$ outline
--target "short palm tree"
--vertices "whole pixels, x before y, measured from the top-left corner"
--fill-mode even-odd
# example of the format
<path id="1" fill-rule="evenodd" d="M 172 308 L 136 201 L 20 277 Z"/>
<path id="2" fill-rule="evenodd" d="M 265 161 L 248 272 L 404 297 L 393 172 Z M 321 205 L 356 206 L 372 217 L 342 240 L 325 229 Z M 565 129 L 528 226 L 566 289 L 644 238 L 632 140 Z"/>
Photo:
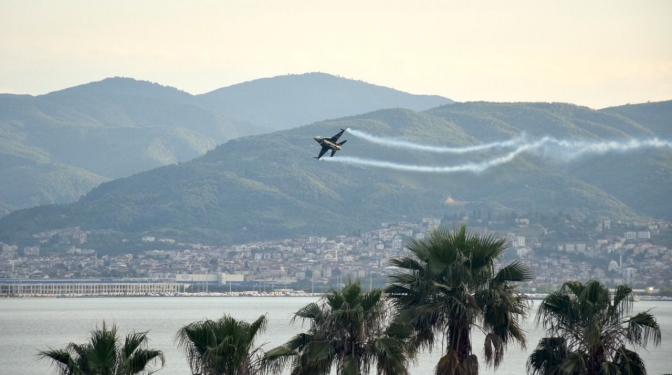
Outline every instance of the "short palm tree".
<path id="1" fill-rule="evenodd" d="M 161 368 L 166 363 L 162 351 L 147 348 L 148 341 L 146 332 L 128 334 L 122 344 L 117 333 L 117 329 L 114 324 L 110 330 L 104 321 L 102 328 L 92 331 L 90 340 L 84 344 L 71 343 L 64 349 L 40 351 L 37 355 L 42 359 L 49 359 L 56 365 L 58 374 L 65 375 L 119 375 L 152 374 L 151 363 L 161 361 Z"/>
<path id="2" fill-rule="evenodd" d="M 292 320 L 301 319 L 310 323 L 309 331 L 297 335 L 284 345 L 267 352 L 264 360 L 266 373 L 279 374 L 286 365 L 290 365 L 292 375 L 328 375 L 333 365 L 339 375 L 367 374 L 373 366 L 379 375 L 407 374 L 408 359 L 414 354 L 408 342 L 412 332 L 409 326 L 391 322 L 391 307 L 380 289 L 374 289 L 369 292 L 363 292 L 359 281 L 350 282 L 341 290 L 331 290 L 317 303 L 311 303 L 298 310 Z"/>
<path id="3" fill-rule="evenodd" d="M 400 270 L 390 277 L 391 283 L 386 289 L 399 310 L 399 319 L 413 326 L 417 334 L 415 344 L 417 348 L 432 349 L 439 338 L 446 338 L 446 348 L 435 369 L 435 374 L 446 374 L 473 375 L 478 374 L 478 360 L 472 351 L 471 329 L 478 326 L 485 334 L 484 352 L 487 364 L 497 367 L 503 359 L 504 351 L 508 343 L 514 341 L 525 347 L 525 336 L 518 321 L 526 316 L 529 306 L 523 295 L 517 292 L 513 283 L 530 280 L 532 275 L 530 269 L 520 262 L 514 262 L 496 271 L 496 261 L 506 248 L 506 239 L 467 233 L 465 224 L 458 230 L 450 231 L 440 228 L 432 232 L 424 240 L 412 239 L 407 245 L 410 256 L 390 260 Z"/>
<path id="4" fill-rule="evenodd" d="M 265 329 L 267 322 L 266 316 L 262 315 L 258 319 L 251 323 L 237 320 L 228 315 L 224 315 L 223 317 L 215 321 L 208 319 L 190 324 L 181 328 L 176 335 L 178 346 L 184 351 L 193 374 L 212 375 L 253 375 L 259 373 L 259 361 L 261 354 L 261 349 L 254 346 L 254 341 Z"/>
<path id="5" fill-rule="evenodd" d="M 542 375 L 591 375 L 595 374 L 616 375 L 646 375 L 646 370 L 643 361 L 637 353 L 628 349 L 627 345 L 646 347 L 650 339 L 657 346 L 661 340 L 661 331 L 654 316 L 647 311 L 631 316 L 627 316 L 632 309 L 633 295 L 632 289 L 625 285 L 618 286 L 612 296 L 608 288 L 597 280 L 590 280 L 584 284 L 575 280 L 565 283 L 560 290 L 547 296 L 541 303 L 537 315 L 537 323 L 543 325 L 549 337 L 543 338 L 528 359 L 527 366 L 528 373 Z"/>

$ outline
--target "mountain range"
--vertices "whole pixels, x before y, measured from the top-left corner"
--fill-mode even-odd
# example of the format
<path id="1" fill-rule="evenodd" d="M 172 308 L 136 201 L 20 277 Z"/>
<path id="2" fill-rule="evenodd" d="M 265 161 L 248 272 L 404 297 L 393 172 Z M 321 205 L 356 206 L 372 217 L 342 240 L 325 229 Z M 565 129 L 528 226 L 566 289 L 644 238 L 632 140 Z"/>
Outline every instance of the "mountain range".
<path id="1" fill-rule="evenodd" d="M 588 155 L 568 160 L 537 153 L 522 153 L 510 161 L 481 172 L 430 173 L 361 166 L 336 162 L 340 158 L 374 159 L 388 163 L 442 167 L 484 162 L 497 155 L 480 153 L 463 155 L 432 153 L 373 144 L 346 132 L 342 138 L 348 141 L 332 160 L 315 161 L 320 146 L 312 139 L 316 135 L 331 136 L 341 128 L 362 131 L 375 136 L 444 147 L 471 146 L 509 140 L 524 134 L 532 140 L 544 137 L 583 142 L 626 142 L 637 139 L 672 139 L 672 101 L 615 107 L 599 110 L 564 103 L 448 103 L 423 110 L 387 108 L 351 116 L 330 119 L 289 129 L 232 139 L 196 158 L 103 183 L 74 203 L 42 206 L 13 212 L 0 220 L 0 241 L 8 243 L 30 243 L 32 234 L 60 228 L 79 227 L 83 230 L 99 229 L 112 230 L 118 234 L 91 238 L 90 242 L 120 245 L 123 240 L 151 235 L 193 242 L 223 244 L 311 235 L 333 235 L 374 228 L 387 221 L 416 220 L 423 217 L 457 217 L 474 211 L 490 215 L 521 215 L 550 211 L 587 219 L 611 218 L 615 220 L 658 218 L 672 220 L 672 204 L 669 198 L 672 184 L 672 150 L 665 148 Z"/>
<path id="2" fill-rule="evenodd" d="M 330 118 L 349 116 L 380 109 L 397 107 L 415 110 L 423 110 L 453 102 L 448 99 L 436 96 L 414 95 L 383 87 L 321 73 L 310 73 L 262 79 L 226 87 L 200 95 L 192 95 L 174 88 L 128 78 L 111 78 L 38 96 L 0 94 L 0 174 L 3 178 L 0 184 L 0 216 L 17 209 L 52 203 L 71 203 L 101 183 L 167 165 L 190 160 L 231 139 L 291 128 Z"/>

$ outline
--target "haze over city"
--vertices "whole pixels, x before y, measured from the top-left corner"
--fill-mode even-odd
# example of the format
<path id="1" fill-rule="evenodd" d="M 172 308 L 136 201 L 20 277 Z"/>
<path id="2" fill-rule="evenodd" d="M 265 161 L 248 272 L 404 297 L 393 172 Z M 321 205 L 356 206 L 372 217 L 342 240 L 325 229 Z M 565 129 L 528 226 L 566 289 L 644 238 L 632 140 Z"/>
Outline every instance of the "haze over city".
<path id="1" fill-rule="evenodd" d="M 672 96 L 672 23 L 672 3 L 664 1 L 612 2 L 582 1 L 544 2 L 527 1 L 497 2 L 468 2 L 402 1 L 372 2 L 256 1 L 196 2 L 168 1 L 62 2 L 1 0 L 0 5 L 0 93 L 37 95 L 115 76 L 147 80 L 197 94 L 259 78 L 319 71 L 412 93 L 440 95 L 457 101 L 534 102 L 567 102 L 596 109 L 632 103 L 667 100 Z"/>

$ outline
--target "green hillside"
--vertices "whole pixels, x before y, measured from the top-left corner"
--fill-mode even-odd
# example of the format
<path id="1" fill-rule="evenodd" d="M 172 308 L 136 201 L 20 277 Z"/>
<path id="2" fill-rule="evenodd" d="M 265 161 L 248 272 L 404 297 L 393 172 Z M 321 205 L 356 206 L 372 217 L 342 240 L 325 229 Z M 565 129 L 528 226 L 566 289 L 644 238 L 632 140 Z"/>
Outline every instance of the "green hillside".
<path id="1" fill-rule="evenodd" d="M 322 120 L 336 113 L 341 117 L 383 108 L 400 107 L 423 109 L 451 102 L 445 98 L 413 95 L 325 74 L 277 77 L 245 83 L 195 96 L 172 87 L 126 78 L 111 78 L 38 96 L 18 95 L 0 95 L 0 175 L 13 177 L 11 181 L 0 183 L 0 217 L 11 210 L 52 203 L 71 203 L 102 181 L 128 176 L 162 166 L 191 160 L 231 139 L 294 127 L 306 122 Z"/>
<path id="2" fill-rule="evenodd" d="M 312 138 L 317 135 L 331 136 L 340 128 L 357 129 L 371 134 L 445 146 L 473 145 L 492 140 L 504 140 L 522 132 L 532 135 L 552 135 L 559 138 L 601 140 L 640 138 L 657 134 L 648 125 L 611 113 L 563 104 L 532 104 L 464 103 L 441 107 L 424 112 L 396 109 L 381 110 L 362 115 L 323 122 L 279 132 L 230 140 L 196 159 L 104 183 L 73 204 L 20 210 L 0 220 L 0 241 L 15 241 L 45 230 L 76 226 L 86 229 L 113 229 L 127 236 L 157 235 L 195 242 L 230 243 L 305 235 L 329 235 L 374 228 L 382 222 L 431 216 L 438 217 L 476 209 L 497 213 L 506 212 L 528 213 L 553 211 L 593 218 L 607 216 L 617 220 L 650 217 L 672 219 L 669 196 L 672 174 L 672 150 L 665 149 L 587 156 L 567 162 L 534 154 L 523 154 L 512 161 L 477 174 L 464 172 L 451 174 L 407 172 L 314 160 L 320 148 Z M 346 132 L 341 139 L 349 141 L 333 159 L 347 156 L 410 164 L 442 166 L 488 159 L 490 153 L 481 156 L 425 153 L 371 144 Z"/>
<path id="3" fill-rule="evenodd" d="M 619 115 L 636 122 L 644 124 L 653 132 L 657 135 L 668 139 L 672 138 L 672 120 L 669 115 L 672 111 L 672 101 L 667 101 L 663 102 L 659 102 L 620 106 L 603 109 L 601 112 Z"/>
<path id="4" fill-rule="evenodd" d="M 469 134 L 484 141 L 498 140 L 507 137 L 511 137 L 522 132 L 532 136 L 549 136 L 565 139 L 613 139 L 651 136 L 655 134 L 654 130 L 625 117 L 568 104 L 552 103 L 526 103 L 510 104 L 478 102 L 474 103 L 460 103 L 449 106 L 444 106 L 427 111 L 431 115 L 443 118 L 456 124 Z"/>

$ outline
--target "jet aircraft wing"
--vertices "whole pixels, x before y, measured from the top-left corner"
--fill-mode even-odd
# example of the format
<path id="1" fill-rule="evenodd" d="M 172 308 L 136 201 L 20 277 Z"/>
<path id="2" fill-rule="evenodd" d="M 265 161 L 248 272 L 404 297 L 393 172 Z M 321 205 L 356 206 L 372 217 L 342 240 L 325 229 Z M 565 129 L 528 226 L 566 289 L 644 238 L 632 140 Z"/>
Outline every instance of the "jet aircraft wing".
<path id="1" fill-rule="evenodd" d="M 341 131 L 335 135 L 330 138 L 330 141 L 334 143 L 336 143 L 340 137 L 345 131 L 345 129 L 341 129 Z"/>
<path id="2" fill-rule="evenodd" d="M 327 146 L 323 146 L 319 154 L 319 155 L 315 158 L 319 160 L 330 148 Z"/>

